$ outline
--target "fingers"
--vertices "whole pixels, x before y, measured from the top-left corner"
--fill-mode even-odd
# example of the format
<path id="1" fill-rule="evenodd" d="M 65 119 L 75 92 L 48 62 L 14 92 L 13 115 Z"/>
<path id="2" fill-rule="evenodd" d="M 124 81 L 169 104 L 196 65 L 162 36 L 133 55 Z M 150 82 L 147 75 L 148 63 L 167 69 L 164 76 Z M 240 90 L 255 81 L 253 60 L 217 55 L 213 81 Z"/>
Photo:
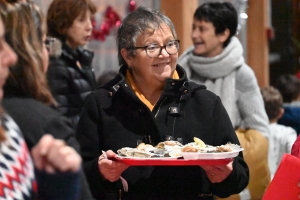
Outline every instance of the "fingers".
<path id="1" fill-rule="evenodd" d="M 112 150 L 108 150 L 107 152 L 106 150 L 106 154 L 108 158 L 112 158 L 116 156 L 116 152 L 115 154 Z"/>
<path id="2" fill-rule="evenodd" d="M 72 148 L 66 145 L 64 141 L 55 139 L 50 135 L 44 135 L 40 140 L 38 144 L 32 148 L 32 155 L 34 162 L 35 166 L 40 170 L 44 170 L 49 173 L 55 173 L 56 171 L 65 172 L 67 171 L 76 172 L 80 169 L 81 163 L 81 158 L 79 154 Z"/>
<path id="3" fill-rule="evenodd" d="M 43 170 L 46 166 L 47 162 L 45 157 L 46 153 L 47 155 L 48 149 L 54 139 L 53 136 L 47 134 L 45 135 L 44 135 L 36 145 L 32 148 L 31 152 L 34 162 L 35 166 L 40 170 Z"/>
<path id="4" fill-rule="evenodd" d="M 228 177 L 232 170 L 233 170 L 232 163 L 231 161 L 228 165 L 224 166 L 201 166 L 205 171 L 209 180 L 213 183 L 217 183 L 221 182 Z"/>
<path id="5" fill-rule="evenodd" d="M 98 163 L 98 168 L 100 172 L 103 176 L 106 179 L 112 182 L 117 181 L 120 177 L 121 175 L 129 166 L 122 163 L 111 160 L 108 158 L 113 158 L 115 157 L 115 153 L 112 151 L 110 150 L 106 152 L 107 158 L 108 156 L 107 160 L 102 154 L 99 158 Z"/>

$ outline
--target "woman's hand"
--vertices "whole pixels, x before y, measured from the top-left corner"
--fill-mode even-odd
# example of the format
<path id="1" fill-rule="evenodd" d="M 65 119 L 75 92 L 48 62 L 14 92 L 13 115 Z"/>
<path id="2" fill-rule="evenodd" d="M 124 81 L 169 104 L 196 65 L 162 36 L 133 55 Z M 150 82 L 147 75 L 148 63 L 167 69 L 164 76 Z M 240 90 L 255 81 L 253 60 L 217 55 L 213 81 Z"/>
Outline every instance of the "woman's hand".
<path id="1" fill-rule="evenodd" d="M 81 164 L 81 158 L 79 154 L 71 147 L 67 146 L 63 140 L 55 139 L 52 135 L 46 134 L 40 140 L 32 149 L 31 151 L 34 163 L 37 169 L 45 171 L 52 174 L 57 171 L 62 172 L 68 172 L 66 171 L 76 172 L 80 170 Z"/>
<path id="2" fill-rule="evenodd" d="M 226 179 L 232 171 L 233 170 L 232 163 L 231 161 L 230 163 L 225 166 L 201 166 L 205 171 L 207 175 L 209 180 L 213 183 L 219 183 Z"/>
<path id="3" fill-rule="evenodd" d="M 106 153 L 107 158 L 102 154 L 99 158 L 98 164 L 98 168 L 100 172 L 103 176 L 106 179 L 112 182 L 117 181 L 120 177 L 123 171 L 125 171 L 129 166 L 109 159 L 111 158 L 115 158 L 116 154 L 113 151 L 109 150 Z"/>

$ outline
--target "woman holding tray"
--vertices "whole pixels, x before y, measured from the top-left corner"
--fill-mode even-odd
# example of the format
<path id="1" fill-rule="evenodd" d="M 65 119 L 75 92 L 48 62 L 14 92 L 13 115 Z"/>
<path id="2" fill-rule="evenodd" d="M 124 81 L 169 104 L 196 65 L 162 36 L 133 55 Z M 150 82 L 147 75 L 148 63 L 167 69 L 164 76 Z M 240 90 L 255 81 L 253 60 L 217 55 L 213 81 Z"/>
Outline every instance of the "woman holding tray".
<path id="1" fill-rule="evenodd" d="M 248 168 L 243 159 L 242 151 L 228 165 L 220 166 L 159 166 L 143 167 L 129 166 L 114 160 L 117 150 L 126 147 L 136 147 L 138 141 L 147 141 L 153 145 L 165 140 L 167 134 L 175 139 L 180 138 L 184 144 L 192 142 L 194 137 L 200 138 L 207 144 L 215 146 L 228 143 L 239 144 L 238 140 L 227 113 L 222 104 L 220 98 L 211 92 L 207 91 L 205 86 L 196 84 L 187 79 L 185 71 L 177 63 L 179 43 L 174 27 L 170 19 L 161 13 L 143 7 L 139 7 L 125 18 L 117 33 L 118 59 L 121 67 L 116 77 L 87 96 L 83 111 L 78 125 L 77 136 L 82 148 L 83 167 L 87 176 L 93 195 L 96 199 L 153 199 L 214 199 L 214 195 L 221 197 L 226 197 L 240 192 L 245 188 L 249 180 Z M 127 180 L 129 188 L 126 193 L 122 186 L 123 178 Z"/>

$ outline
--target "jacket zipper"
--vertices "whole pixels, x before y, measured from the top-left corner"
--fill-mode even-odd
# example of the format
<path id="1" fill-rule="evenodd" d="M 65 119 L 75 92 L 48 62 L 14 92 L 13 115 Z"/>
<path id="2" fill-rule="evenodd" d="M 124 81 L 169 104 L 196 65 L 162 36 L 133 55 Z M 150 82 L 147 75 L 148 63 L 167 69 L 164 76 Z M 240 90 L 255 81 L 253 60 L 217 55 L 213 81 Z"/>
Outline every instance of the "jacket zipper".
<path id="1" fill-rule="evenodd" d="M 155 118 L 156 118 L 159 112 L 162 105 L 167 98 L 168 97 L 165 97 L 162 102 L 161 102 L 157 111 L 154 117 Z"/>

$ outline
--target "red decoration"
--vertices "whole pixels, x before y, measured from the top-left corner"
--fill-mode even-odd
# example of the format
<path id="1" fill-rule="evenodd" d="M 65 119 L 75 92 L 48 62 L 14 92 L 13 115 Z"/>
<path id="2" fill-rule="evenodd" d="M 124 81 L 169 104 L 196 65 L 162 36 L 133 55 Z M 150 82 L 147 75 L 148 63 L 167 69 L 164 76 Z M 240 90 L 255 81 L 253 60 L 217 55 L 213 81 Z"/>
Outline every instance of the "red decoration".
<path id="1" fill-rule="evenodd" d="M 136 8 L 136 4 L 134 0 L 129 0 L 129 12 L 131 12 L 135 10 Z"/>
<path id="2" fill-rule="evenodd" d="M 111 6 L 108 6 L 106 10 L 104 15 L 104 19 L 101 25 L 97 29 L 95 20 L 94 18 L 92 22 L 93 28 L 92 35 L 92 39 L 104 41 L 106 36 L 110 34 L 111 29 L 115 27 L 119 27 L 121 25 L 121 21 L 119 15 L 115 12 Z M 130 13 L 136 9 L 136 2 L 133 0 L 129 0 L 129 1 L 128 9 Z"/>
<path id="3" fill-rule="evenodd" d="M 93 26 L 92 39 L 104 41 L 106 36 L 109 35 L 110 31 L 113 27 L 119 27 L 121 24 L 120 18 L 118 14 L 113 10 L 111 6 L 108 6 L 104 15 L 105 18 L 103 22 L 97 30 L 96 26 L 96 22 L 94 18 L 92 24 Z"/>

